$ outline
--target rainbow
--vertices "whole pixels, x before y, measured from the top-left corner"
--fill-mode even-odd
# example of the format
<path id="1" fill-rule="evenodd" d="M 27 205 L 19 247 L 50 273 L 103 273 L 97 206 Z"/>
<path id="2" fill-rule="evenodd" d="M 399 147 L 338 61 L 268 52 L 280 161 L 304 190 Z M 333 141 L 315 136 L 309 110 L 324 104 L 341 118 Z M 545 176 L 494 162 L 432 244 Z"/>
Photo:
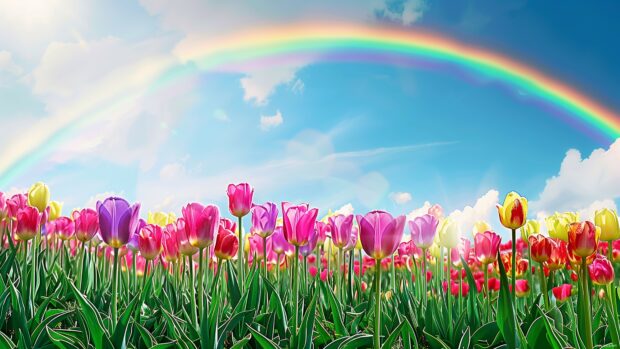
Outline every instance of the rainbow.
<path id="1" fill-rule="evenodd" d="M 176 51 L 183 61 L 194 64 L 172 65 L 161 71 L 145 93 L 149 94 L 170 86 L 186 77 L 210 71 L 234 71 L 253 66 L 259 67 L 295 62 L 307 63 L 328 60 L 376 61 L 382 64 L 394 64 L 398 58 L 415 62 L 429 62 L 454 66 L 465 71 L 496 81 L 513 89 L 523 92 L 566 116 L 569 122 L 577 124 L 583 132 L 595 132 L 610 142 L 620 137 L 620 116 L 578 90 L 527 65 L 486 49 L 478 48 L 436 34 L 401 28 L 359 26 L 339 23 L 300 23 L 256 30 L 204 41 L 196 40 L 183 43 Z M 85 109 L 84 113 L 71 118 L 44 137 L 37 140 L 21 153 L 0 164 L 0 187 L 5 185 L 52 152 L 54 147 L 70 137 L 73 132 L 106 114 L 111 109 L 121 109 L 141 96 L 136 93 L 135 97 L 122 96 L 112 100 L 104 107 L 94 106 Z"/>

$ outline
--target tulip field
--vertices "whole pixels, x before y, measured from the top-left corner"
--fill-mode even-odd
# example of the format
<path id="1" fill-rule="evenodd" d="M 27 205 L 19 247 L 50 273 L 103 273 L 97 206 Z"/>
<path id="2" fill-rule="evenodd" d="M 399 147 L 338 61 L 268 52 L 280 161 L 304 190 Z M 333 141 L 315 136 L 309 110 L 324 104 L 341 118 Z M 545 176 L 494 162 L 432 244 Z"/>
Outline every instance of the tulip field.
<path id="1" fill-rule="evenodd" d="M 615 210 L 598 210 L 590 222 L 571 212 L 553 214 L 541 222 L 528 218 L 528 200 L 512 191 L 496 209 L 501 225 L 493 227 L 481 221 L 464 231 L 435 204 L 422 216 L 412 217 L 380 211 L 354 214 L 322 212 L 305 203 L 253 203 L 254 189 L 246 183 L 228 185 L 228 207 L 193 202 L 178 208 L 179 215 L 155 211 L 115 196 L 88 207 L 66 212 L 44 183 L 36 183 L 27 192 L 0 196 L 0 348 L 343 348 L 620 348 L 618 280 L 615 270 L 620 262 L 620 230 Z"/>

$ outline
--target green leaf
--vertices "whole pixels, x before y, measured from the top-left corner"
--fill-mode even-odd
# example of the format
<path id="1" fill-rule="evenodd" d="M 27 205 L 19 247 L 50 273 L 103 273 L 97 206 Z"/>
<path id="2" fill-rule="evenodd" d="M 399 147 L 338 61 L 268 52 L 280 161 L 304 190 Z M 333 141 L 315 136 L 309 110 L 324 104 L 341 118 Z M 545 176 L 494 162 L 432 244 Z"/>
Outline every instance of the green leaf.
<path id="1" fill-rule="evenodd" d="M 405 327 L 406 323 L 405 321 L 402 321 L 386 339 L 382 345 L 382 349 L 388 349 L 392 348 L 395 341 L 398 337 L 403 328 Z"/>
<path id="2" fill-rule="evenodd" d="M 16 346 L 7 335 L 0 331 L 0 345 L 2 348 L 11 349 L 16 348 Z"/>
<path id="3" fill-rule="evenodd" d="M 364 348 L 368 348 L 372 346 L 373 336 L 368 334 L 359 333 L 349 337 L 339 345 L 338 349 L 347 349 Z"/>
<path id="4" fill-rule="evenodd" d="M 343 336 L 347 336 L 348 334 L 343 322 L 342 315 L 342 308 L 340 303 L 336 300 L 334 295 L 332 289 L 325 284 L 327 283 L 321 283 L 321 288 L 325 296 L 330 307 L 336 335 L 338 337 Z"/>
<path id="5" fill-rule="evenodd" d="M 268 338 L 248 325 L 247 327 L 250 332 L 251 332 L 252 336 L 256 341 L 259 346 L 263 349 L 281 349 L 278 345 Z"/>
<path id="6" fill-rule="evenodd" d="M 133 300 L 125 310 L 119 319 L 117 323 L 113 334 L 111 340 L 115 348 L 123 348 L 126 344 L 126 338 L 127 326 L 137 304 L 140 300 L 139 296 L 135 296 Z M 149 289 L 148 285 L 145 289 Z"/>
<path id="7" fill-rule="evenodd" d="M 471 328 L 467 327 L 459 343 L 458 348 L 461 349 L 467 349 L 470 347 L 471 335 L 470 329 Z"/>
<path id="8" fill-rule="evenodd" d="M 104 335 L 107 339 L 108 334 L 104 327 L 100 316 L 94 305 L 77 289 L 69 279 L 65 275 L 65 281 L 70 287 L 74 295 L 80 306 L 80 313 L 84 318 L 88 326 L 88 330 L 90 333 L 96 349 L 104 349 Z"/>
<path id="9" fill-rule="evenodd" d="M 252 337 L 252 335 L 247 335 L 247 336 L 236 342 L 229 348 L 232 349 L 241 349 L 245 347 Z"/>
<path id="10" fill-rule="evenodd" d="M 302 322 L 298 332 L 297 337 L 298 348 L 304 348 L 309 349 L 312 347 L 314 327 L 314 321 L 316 317 L 316 304 L 319 293 L 317 291 L 314 295 L 302 320 Z"/>
<path id="11" fill-rule="evenodd" d="M 57 347 L 64 349 L 80 349 L 80 347 L 74 344 L 74 339 L 67 335 L 61 330 L 53 330 L 48 327 L 47 332 L 50 339 Z"/>
<path id="12" fill-rule="evenodd" d="M 516 331 L 521 331 L 517 323 L 511 296 L 508 285 L 508 281 L 505 269 L 498 251 L 498 265 L 500 272 L 500 288 L 498 302 L 497 317 L 497 321 L 500 333 L 501 333 L 508 347 L 512 349 L 521 347 L 521 345 L 526 346 L 526 343 L 519 343 L 519 338 L 523 336 Z"/>
<path id="13" fill-rule="evenodd" d="M 10 284 L 10 290 L 12 302 L 12 307 L 14 315 L 17 317 L 18 324 L 21 334 L 26 346 L 29 348 L 33 346 L 32 345 L 30 334 L 28 330 L 27 324 L 24 304 L 20 293 L 13 284 Z"/>

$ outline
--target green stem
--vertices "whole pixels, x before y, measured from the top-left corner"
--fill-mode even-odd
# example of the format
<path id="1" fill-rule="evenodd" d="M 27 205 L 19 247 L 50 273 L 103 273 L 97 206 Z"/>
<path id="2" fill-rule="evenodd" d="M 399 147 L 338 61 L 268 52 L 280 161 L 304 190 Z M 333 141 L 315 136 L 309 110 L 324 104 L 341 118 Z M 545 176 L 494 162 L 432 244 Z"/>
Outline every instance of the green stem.
<path id="1" fill-rule="evenodd" d="M 298 329 L 298 315 L 299 309 L 298 305 L 299 301 L 298 282 L 298 268 L 299 246 L 295 246 L 295 255 L 293 263 L 293 285 L 294 305 L 293 303 L 294 311 L 294 336 L 296 336 Z"/>
<path id="2" fill-rule="evenodd" d="M 374 349 L 380 349 L 380 331 L 381 303 L 381 286 L 380 282 L 381 274 L 381 262 L 378 258 L 375 262 L 375 315 L 373 339 L 374 345 Z"/>
<path id="3" fill-rule="evenodd" d="M 490 294 L 488 284 L 488 264 L 483 264 L 484 280 L 484 284 L 485 300 L 486 304 L 485 315 L 485 321 L 489 321 L 491 312 L 490 298 Z"/>
<path id="4" fill-rule="evenodd" d="M 394 253 L 391 257 L 391 280 L 392 292 L 396 292 L 396 282 L 395 263 L 395 257 Z"/>
<path id="5" fill-rule="evenodd" d="M 196 307 L 196 292 L 194 280 L 194 270 L 192 258 L 191 256 L 188 256 L 188 265 L 190 277 L 189 281 L 190 297 L 190 310 L 192 313 L 193 322 L 195 328 L 198 328 L 198 321 Z"/>
<path id="6" fill-rule="evenodd" d="M 448 247 L 447 260 L 448 267 L 447 278 L 447 289 L 446 296 L 448 308 L 448 332 L 451 333 L 453 324 L 452 319 L 452 308 L 451 285 L 451 272 L 452 268 L 451 257 L 451 252 L 449 248 Z"/>
<path id="7" fill-rule="evenodd" d="M 114 265 L 112 291 L 112 328 L 114 329 L 116 325 L 117 321 L 117 298 L 118 276 L 118 248 L 114 248 Z"/>
<path id="8" fill-rule="evenodd" d="M 512 266 L 511 275 L 512 291 L 511 293 L 512 301 L 515 311 L 516 309 L 516 229 L 512 229 Z"/>
<path id="9" fill-rule="evenodd" d="M 543 294 L 543 297 L 545 306 L 545 310 L 549 311 L 550 307 L 550 303 L 546 279 L 544 274 L 543 263 L 539 263 L 540 265 L 539 271 L 540 279 L 541 290 Z"/>
<path id="10" fill-rule="evenodd" d="M 353 269 L 354 259 L 354 249 L 353 249 L 349 251 L 349 255 L 348 274 L 348 281 L 347 279 L 348 284 L 347 287 L 348 291 L 348 295 L 350 304 L 352 304 L 353 300 L 353 292 L 352 275 L 354 271 Z"/>
<path id="11" fill-rule="evenodd" d="M 342 303 L 343 300 L 343 295 L 344 293 L 342 291 L 343 287 L 342 256 L 342 250 L 340 247 L 338 251 L 337 264 L 338 286 L 338 292 L 339 298 Z"/>
<path id="12" fill-rule="evenodd" d="M 608 302 L 607 313 L 610 324 L 609 327 L 613 343 L 616 347 L 620 348 L 620 335 L 618 331 L 618 327 L 617 316 L 615 312 L 615 306 L 614 308 L 615 298 L 614 287 L 613 281 L 607 285 L 607 300 Z"/>
<path id="13" fill-rule="evenodd" d="M 267 237 L 264 237 L 263 240 L 263 255 L 264 273 L 264 277 L 267 278 L 268 276 L 268 272 L 267 263 L 268 259 L 267 258 Z"/>
<path id="14" fill-rule="evenodd" d="M 215 290 L 219 281 L 220 269 L 221 271 L 222 265 L 222 260 L 218 258 L 217 261 L 217 270 L 213 281 L 210 289 L 210 293 L 213 293 Z"/>
<path id="15" fill-rule="evenodd" d="M 426 274 L 427 276 L 426 265 L 426 248 L 422 248 L 422 274 L 420 278 L 421 278 L 422 292 L 422 297 L 425 308 L 426 308 L 427 298 L 427 279 Z"/>
<path id="16" fill-rule="evenodd" d="M 593 349 L 592 326 L 592 319 L 590 297 L 590 290 L 588 286 L 588 274 L 586 262 L 586 258 L 582 257 L 581 274 L 581 286 L 584 298 L 584 308 L 585 314 L 579 314 L 584 317 L 585 326 L 584 341 L 587 349 Z"/>
<path id="17" fill-rule="evenodd" d="M 204 249 L 200 247 L 199 252 L 199 267 L 197 280 L 198 284 L 198 317 L 199 321 L 202 321 L 203 311 L 203 303 L 204 293 L 203 289 L 204 285 L 203 283 L 204 267 L 204 259 L 203 255 Z"/>
<path id="18" fill-rule="evenodd" d="M 245 268 L 243 260 L 244 249 L 243 244 L 244 243 L 242 233 L 242 217 L 238 217 L 238 238 L 239 242 L 238 253 L 238 282 L 239 286 L 242 291 L 244 290 L 244 270 Z"/>

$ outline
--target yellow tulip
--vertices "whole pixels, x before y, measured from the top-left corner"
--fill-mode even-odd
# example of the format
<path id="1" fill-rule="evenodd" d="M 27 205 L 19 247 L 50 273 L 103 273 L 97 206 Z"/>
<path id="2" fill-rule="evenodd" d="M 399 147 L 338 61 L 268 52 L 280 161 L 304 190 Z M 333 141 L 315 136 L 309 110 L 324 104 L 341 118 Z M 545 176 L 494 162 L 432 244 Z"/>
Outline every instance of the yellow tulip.
<path id="1" fill-rule="evenodd" d="M 438 231 L 440 245 L 447 248 L 453 248 L 457 247 L 460 241 L 461 235 L 460 227 L 454 220 L 450 218 L 446 218 L 440 223 Z"/>
<path id="2" fill-rule="evenodd" d="M 528 243 L 529 236 L 540 233 L 540 225 L 539 221 L 535 220 L 528 220 L 525 225 L 521 228 L 521 236 L 523 241 L 527 243 Z"/>
<path id="3" fill-rule="evenodd" d="M 176 222 L 176 217 L 174 213 L 156 212 L 155 213 L 149 212 L 147 218 L 147 223 L 149 224 L 153 224 L 157 225 L 161 227 L 165 227 L 168 223 L 169 224 Z"/>
<path id="4" fill-rule="evenodd" d="M 478 221 L 474 223 L 472 230 L 472 234 L 475 238 L 475 235 L 479 233 L 483 233 L 487 231 L 491 231 L 492 229 L 490 225 L 485 221 Z"/>
<path id="5" fill-rule="evenodd" d="M 49 217 L 49 221 L 51 221 L 55 220 L 59 217 L 60 217 L 62 213 L 63 203 L 56 201 L 51 201 L 49 204 L 50 210 Z"/>
<path id="6" fill-rule="evenodd" d="M 601 240 L 607 241 L 611 241 L 615 240 L 620 239 L 620 229 L 619 225 L 618 218 L 616 211 L 605 208 L 604 209 L 595 211 L 595 217 L 594 221 L 595 225 L 601 228 Z"/>
<path id="7" fill-rule="evenodd" d="M 39 212 L 43 212 L 47 207 L 50 200 L 50 193 L 49 189 L 47 185 L 41 182 L 37 182 L 29 189 L 28 194 L 28 205 L 37 208 Z"/>
<path id="8" fill-rule="evenodd" d="M 441 256 L 441 248 L 438 244 L 434 243 L 429 247 L 429 252 L 432 257 L 436 258 L 440 258 Z"/>
<path id="9" fill-rule="evenodd" d="M 500 221 L 505 228 L 512 229 L 517 229 L 521 227 L 526 223 L 528 207 L 528 202 L 526 198 L 513 191 L 508 194 L 505 199 L 503 205 L 497 205 L 498 212 Z"/>
<path id="10" fill-rule="evenodd" d="M 568 233 L 569 227 L 571 223 L 575 223 L 579 221 L 579 215 L 571 212 L 559 213 L 556 212 L 553 216 L 547 217 L 545 220 L 550 237 L 559 239 L 568 242 Z"/>

